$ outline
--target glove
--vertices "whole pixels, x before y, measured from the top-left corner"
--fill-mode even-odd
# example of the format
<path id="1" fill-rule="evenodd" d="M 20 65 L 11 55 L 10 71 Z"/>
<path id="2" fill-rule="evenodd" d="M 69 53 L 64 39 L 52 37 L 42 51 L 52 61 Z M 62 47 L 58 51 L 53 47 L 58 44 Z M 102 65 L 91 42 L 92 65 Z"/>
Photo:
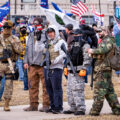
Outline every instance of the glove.
<path id="1" fill-rule="evenodd" d="M 87 76 L 86 75 L 86 70 L 80 70 L 79 75 L 81 77 Z"/>
<path id="2" fill-rule="evenodd" d="M 42 31 L 37 31 L 39 32 L 36 32 L 37 41 L 40 41 L 41 39 L 41 37 Z"/>
<path id="3" fill-rule="evenodd" d="M 8 58 L 10 58 L 12 55 L 12 51 L 8 49 L 4 49 L 3 52 L 3 57 Z"/>
<path id="4" fill-rule="evenodd" d="M 64 68 L 64 75 L 67 76 L 68 76 L 68 68 Z"/>

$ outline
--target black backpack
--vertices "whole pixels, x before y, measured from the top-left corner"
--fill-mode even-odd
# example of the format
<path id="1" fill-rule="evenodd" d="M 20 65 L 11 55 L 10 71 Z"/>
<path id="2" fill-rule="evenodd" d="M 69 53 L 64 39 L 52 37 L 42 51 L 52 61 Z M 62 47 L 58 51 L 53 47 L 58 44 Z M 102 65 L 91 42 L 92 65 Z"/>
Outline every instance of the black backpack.
<path id="1" fill-rule="evenodd" d="M 73 64 L 73 66 L 76 66 L 83 65 L 83 52 L 82 48 L 85 43 L 85 42 L 81 36 L 78 40 L 74 40 L 72 43 L 72 47 L 70 51 L 69 52 L 71 59 L 71 60 Z"/>

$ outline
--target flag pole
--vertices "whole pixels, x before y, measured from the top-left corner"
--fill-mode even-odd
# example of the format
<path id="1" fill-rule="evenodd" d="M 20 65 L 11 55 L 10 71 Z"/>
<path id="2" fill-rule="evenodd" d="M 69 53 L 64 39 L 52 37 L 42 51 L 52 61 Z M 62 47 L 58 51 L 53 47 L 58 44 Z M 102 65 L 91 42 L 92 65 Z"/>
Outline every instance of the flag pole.
<path id="1" fill-rule="evenodd" d="M 100 16 L 101 14 L 101 1 L 99 0 L 99 6 Z M 102 21 L 102 16 L 101 18 L 101 23 Z"/>
<path id="2" fill-rule="evenodd" d="M 88 13 L 88 22 L 89 20 L 88 24 L 90 25 L 90 10 Z M 89 2 L 88 3 L 91 1 L 89 0 L 88 0 Z"/>
<path id="3" fill-rule="evenodd" d="M 8 19 L 9 21 L 10 19 L 10 12 L 9 10 Z M 8 1 L 9 3 L 10 6 L 10 0 Z"/>

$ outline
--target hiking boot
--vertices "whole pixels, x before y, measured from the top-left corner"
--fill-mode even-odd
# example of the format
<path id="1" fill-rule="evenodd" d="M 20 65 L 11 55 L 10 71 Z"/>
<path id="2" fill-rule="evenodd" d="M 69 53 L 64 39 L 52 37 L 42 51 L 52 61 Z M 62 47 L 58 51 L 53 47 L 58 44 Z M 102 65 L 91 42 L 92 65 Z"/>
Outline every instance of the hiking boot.
<path id="1" fill-rule="evenodd" d="M 99 114 L 95 113 L 89 113 L 89 115 L 94 116 L 99 116 Z"/>
<path id="2" fill-rule="evenodd" d="M 4 107 L 4 111 L 10 111 L 9 105 L 10 101 L 11 100 L 7 99 L 5 101 Z"/>
<path id="3" fill-rule="evenodd" d="M 30 106 L 24 109 L 22 110 L 27 111 L 38 111 L 38 107 L 32 106 Z"/>
<path id="4" fill-rule="evenodd" d="M 68 111 L 65 111 L 62 113 L 67 114 L 73 114 L 74 112 L 70 110 L 66 110 Z"/>
<path id="5" fill-rule="evenodd" d="M 77 111 L 73 114 L 76 115 L 85 115 L 85 112 L 81 111 Z"/>
<path id="6" fill-rule="evenodd" d="M 43 107 L 38 110 L 41 112 L 49 112 L 49 107 Z"/>

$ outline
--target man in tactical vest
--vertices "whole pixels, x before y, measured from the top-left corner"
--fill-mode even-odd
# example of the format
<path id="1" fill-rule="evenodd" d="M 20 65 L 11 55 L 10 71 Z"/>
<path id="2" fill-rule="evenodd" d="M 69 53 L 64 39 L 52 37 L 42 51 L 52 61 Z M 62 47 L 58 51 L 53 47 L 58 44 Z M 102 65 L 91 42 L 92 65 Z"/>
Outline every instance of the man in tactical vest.
<path id="1" fill-rule="evenodd" d="M 96 58 L 95 66 L 94 71 L 95 74 L 94 79 L 95 83 L 94 90 L 94 102 L 92 106 L 92 108 L 90 112 L 90 115 L 96 116 L 99 115 L 102 108 L 103 107 L 104 99 L 105 97 L 108 102 L 111 108 L 114 115 L 120 115 L 120 105 L 118 101 L 117 96 L 115 93 L 112 81 L 111 79 L 112 75 L 112 70 L 110 65 L 109 62 L 108 56 L 111 52 L 113 48 L 114 40 L 114 38 L 110 37 L 108 34 L 106 29 L 104 28 L 102 28 L 101 36 L 99 37 L 102 37 L 102 41 L 99 45 L 97 49 L 88 49 L 88 53 L 92 55 L 93 58 Z"/>
<path id="2" fill-rule="evenodd" d="M 85 81 L 84 76 L 86 76 L 86 72 L 87 68 L 90 64 L 91 62 L 87 52 L 87 49 L 91 47 L 90 46 L 87 42 L 88 41 L 83 40 L 82 35 L 82 31 L 81 31 L 78 29 L 77 28 L 74 32 L 74 38 L 71 42 L 70 40 L 68 46 L 68 53 L 70 57 L 71 61 L 73 65 L 73 69 L 69 63 L 68 64 L 68 82 L 67 89 L 68 103 L 70 106 L 70 110 L 64 111 L 64 114 L 68 114 L 81 115 L 85 115 L 85 109 L 86 111 L 85 102 L 84 93 Z M 75 70 L 75 74 L 74 72 Z M 65 73 L 65 70 L 64 71 Z"/>
<path id="3" fill-rule="evenodd" d="M 6 78 L 6 80 L 4 92 L 5 105 L 4 106 L 4 111 L 10 111 L 9 105 L 12 95 L 13 91 L 13 87 L 14 73 L 15 73 L 14 68 L 15 63 L 17 59 L 18 54 L 20 54 L 23 50 L 22 44 L 21 44 L 19 39 L 15 36 L 12 35 L 12 29 L 13 23 L 9 20 L 5 22 L 3 26 L 3 32 L 0 36 L 0 52 L 1 56 L 0 65 L 0 75 L 2 78 L 5 74 Z"/>
<path id="4" fill-rule="evenodd" d="M 50 25 L 48 28 L 46 33 L 48 37 L 47 42 L 46 40 L 45 44 L 41 44 L 38 40 L 36 43 L 36 51 L 42 51 L 42 46 L 45 53 L 45 60 L 44 58 L 45 64 L 44 63 L 45 69 L 45 73 L 44 71 L 45 76 L 45 80 L 46 86 L 50 101 L 50 108 L 49 112 L 53 112 L 53 114 L 58 114 L 62 112 L 63 108 L 63 94 L 62 85 L 62 81 L 63 65 L 64 57 L 67 57 L 61 48 L 62 44 L 64 45 L 67 50 L 67 44 L 64 40 L 60 38 L 59 34 L 58 29 L 55 25 Z M 47 45 L 47 49 L 46 47 Z"/>

